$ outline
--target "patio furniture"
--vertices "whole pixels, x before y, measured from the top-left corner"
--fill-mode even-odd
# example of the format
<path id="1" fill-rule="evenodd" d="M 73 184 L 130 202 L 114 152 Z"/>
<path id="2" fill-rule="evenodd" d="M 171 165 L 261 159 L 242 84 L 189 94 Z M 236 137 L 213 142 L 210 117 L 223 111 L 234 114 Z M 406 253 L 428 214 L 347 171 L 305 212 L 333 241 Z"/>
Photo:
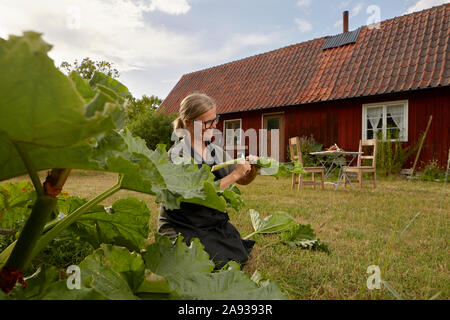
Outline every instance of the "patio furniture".
<path id="1" fill-rule="evenodd" d="M 324 179 L 325 181 L 324 174 L 325 172 L 324 167 L 304 167 L 303 169 L 308 173 L 312 173 L 312 181 L 305 181 L 302 174 L 299 174 L 298 181 L 294 172 L 292 178 L 292 190 L 297 183 L 299 191 L 303 185 L 312 185 L 315 190 L 317 184 L 321 184 L 321 189 L 324 189 Z M 299 161 L 301 166 L 303 167 L 303 163 L 302 154 L 300 146 L 300 139 L 298 136 L 289 139 L 289 146 L 291 161 Z M 316 182 L 315 173 L 319 173 L 321 176 L 321 182 Z"/>
<path id="2" fill-rule="evenodd" d="M 363 173 L 372 173 L 373 181 L 364 183 L 373 183 L 374 188 L 376 188 L 376 166 L 377 144 L 377 139 L 371 139 L 369 140 L 360 140 L 359 149 L 360 155 L 358 155 L 357 165 L 352 167 L 348 166 L 343 167 L 344 177 L 344 187 L 346 187 L 347 182 L 351 182 L 348 176 L 348 173 L 356 173 L 358 182 L 360 188 L 362 188 L 363 182 Z M 363 155 L 363 147 L 371 147 L 372 151 L 371 155 Z M 371 165 L 367 166 L 363 166 L 362 163 L 363 160 L 371 160 Z"/>
<path id="3" fill-rule="evenodd" d="M 342 179 L 347 176 L 343 169 L 344 166 L 350 166 L 356 158 L 358 156 L 362 154 L 362 152 L 351 152 L 340 150 L 328 150 L 326 151 L 321 151 L 309 153 L 314 156 L 317 156 L 322 165 L 326 167 L 325 180 L 326 180 L 337 170 L 339 170 L 338 175 L 338 179 L 336 182 L 326 181 L 325 184 L 330 184 L 335 186 L 335 190 L 337 190 Z M 349 179 L 347 179 L 351 186 L 355 189 L 355 188 Z M 329 160 L 331 160 L 331 164 L 328 166 Z M 346 161 L 342 161 L 343 158 Z"/>

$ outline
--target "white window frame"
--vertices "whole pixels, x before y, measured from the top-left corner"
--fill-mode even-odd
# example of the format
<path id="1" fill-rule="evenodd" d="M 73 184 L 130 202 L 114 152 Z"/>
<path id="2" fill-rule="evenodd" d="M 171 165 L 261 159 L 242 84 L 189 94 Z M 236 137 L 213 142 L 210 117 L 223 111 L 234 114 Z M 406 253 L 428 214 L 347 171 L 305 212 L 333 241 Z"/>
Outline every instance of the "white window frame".
<path id="1" fill-rule="evenodd" d="M 227 119 L 229 120 L 224 120 L 223 126 L 225 139 L 224 140 L 225 143 L 223 144 L 227 147 L 229 147 L 227 144 L 227 128 L 226 124 L 229 122 L 234 122 L 239 121 L 240 125 L 239 123 L 240 128 L 238 129 L 242 130 L 242 119 Z M 242 146 L 242 135 L 241 133 L 240 138 L 239 145 L 237 146 Z M 233 135 L 234 137 L 234 132 Z M 233 140 L 234 142 L 234 139 Z M 233 145 L 234 147 L 234 144 Z"/>
<path id="2" fill-rule="evenodd" d="M 403 104 L 404 110 L 404 137 L 399 139 L 390 139 L 393 141 L 408 142 L 408 108 L 409 110 L 408 104 L 408 100 L 399 100 L 397 101 L 392 101 L 376 103 L 364 104 L 362 106 L 362 139 L 367 141 L 367 109 L 374 107 L 383 107 L 382 123 L 383 141 L 385 141 L 386 134 L 387 128 L 386 123 L 387 125 L 387 107 L 392 105 L 396 105 Z"/>

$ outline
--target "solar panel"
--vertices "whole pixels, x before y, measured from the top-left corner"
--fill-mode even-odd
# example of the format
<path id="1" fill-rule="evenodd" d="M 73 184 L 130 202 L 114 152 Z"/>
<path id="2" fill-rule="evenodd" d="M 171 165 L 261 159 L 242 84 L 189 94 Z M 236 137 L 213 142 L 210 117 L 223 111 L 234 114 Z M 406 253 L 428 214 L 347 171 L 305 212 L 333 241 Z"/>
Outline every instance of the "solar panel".
<path id="1" fill-rule="evenodd" d="M 327 37 L 322 49 L 323 50 L 334 48 L 342 46 L 353 43 L 356 43 L 357 40 L 361 30 L 361 28 L 359 28 L 353 31 L 344 33 L 334 36 Z"/>

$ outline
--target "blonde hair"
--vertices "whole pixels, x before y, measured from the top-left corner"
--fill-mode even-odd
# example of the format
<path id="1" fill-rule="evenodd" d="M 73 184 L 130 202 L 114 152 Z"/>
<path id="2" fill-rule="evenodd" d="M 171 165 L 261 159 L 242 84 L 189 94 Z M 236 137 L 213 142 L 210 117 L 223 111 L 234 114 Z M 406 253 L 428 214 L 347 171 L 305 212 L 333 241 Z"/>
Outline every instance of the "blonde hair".
<path id="1" fill-rule="evenodd" d="M 194 93 L 185 97 L 180 104 L 179 115 L 173 122 L 173 126 L 175 133 L 179 129 L 185 129 L 184 120 L 193 120 L 197 118 L 206 112 L 216 107 L 216 103 L 212 98 L 205 94 L 199 93 Z"/>

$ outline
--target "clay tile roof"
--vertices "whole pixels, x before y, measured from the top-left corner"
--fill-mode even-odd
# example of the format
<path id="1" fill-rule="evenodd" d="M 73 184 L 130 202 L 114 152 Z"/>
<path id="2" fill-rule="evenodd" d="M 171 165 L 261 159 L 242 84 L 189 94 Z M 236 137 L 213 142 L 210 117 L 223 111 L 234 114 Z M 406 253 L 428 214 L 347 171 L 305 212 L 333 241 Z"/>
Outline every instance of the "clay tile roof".
<path id="1" fill-rule="evenodd" d="M 184 75 L 168 95 L 161 105 L 167 113 L 177 112 L 183 98 L 194 91 L 208 94 L 216 100 L 219 114 L 234 112 L 308 103 L 413 90 L 450 85 L 449 41 L 450 37 L 450 4 L 445 4 L 440 6 L 381 22 L 381 29 L 362 27 L 356 43 L 325 50 L 322 50 L 326 37 L 284 47 L 276 50 Z"/>

